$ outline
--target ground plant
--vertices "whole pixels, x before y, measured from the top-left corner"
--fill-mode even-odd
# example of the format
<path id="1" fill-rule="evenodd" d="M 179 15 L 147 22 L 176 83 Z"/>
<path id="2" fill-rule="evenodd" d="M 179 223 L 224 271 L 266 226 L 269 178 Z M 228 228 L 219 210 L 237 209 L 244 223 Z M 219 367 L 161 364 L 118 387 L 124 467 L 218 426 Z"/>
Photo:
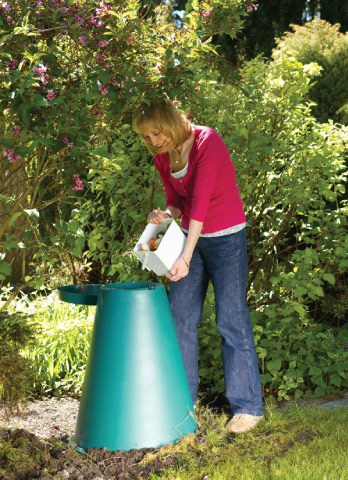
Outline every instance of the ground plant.
<path id="1" fill-rule="evenodd" d="M 95 311 L 95 307 L 90 307 L 64 303 L 59 300 L 56 292 L 45 296 L 41 295 L 35 299 L 29 297 L 25 295 L 12 304 L 8 310 L 9 318 L 14 317 L 12 329 L 21 332 L 26 338 L 16 345 L 15 351 L 18 357 L 27 365 L 26 372 L 26 394 L 20 400 L 31 398 L 49 396 L 55 396 L 59 397 L 63 395 L 80 396 L 88 355 Z M 15 374 L 18 369 L 18 362 L 13 362 L 13 369 Z M 5 382 L 3 386 L 4 393 L 9 390 L 9 385 Z M 15 377 L 11 372 L 7 371 L 7 375 L 13 381 Z M 6 366 L 3 356 L 0 362 L 4 370 Z M 25 329 L 24 318 L 28 318 L 28 325 Z M 6 345 L 11 343 L 6 341 Z"/>

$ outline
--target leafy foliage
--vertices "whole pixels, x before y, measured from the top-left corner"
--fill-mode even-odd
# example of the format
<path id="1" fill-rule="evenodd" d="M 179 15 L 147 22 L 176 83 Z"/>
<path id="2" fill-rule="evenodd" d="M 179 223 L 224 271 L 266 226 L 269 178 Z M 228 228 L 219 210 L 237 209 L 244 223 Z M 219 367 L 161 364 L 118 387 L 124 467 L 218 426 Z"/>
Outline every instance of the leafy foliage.
<path id="1" fill-rule="evenodd" d="M 114 149 L 123 139 L 122 123 L 128 123 L 135 104 L 152 95 L 163 95 L 189 97 L 195 93 L 194 66 L 213 53 L 209 38 L 215 30 L 228 30 L 235 36 L 251 1 L 228 0 L 215 2 L 224 12 L 215 11 L 212 19 L 203 16 L 199 2 L 195 2 L 185 28 L 178 29 L 173 21 L 169 22 L 166 5 L 148 9 L 136 0 L 111 1 L 107 3 L 88 0 L 82 1 L 23 2 L 19 0 L 1 5 L 0 12 L 0 130 L 1 160 L 0 173 L 3 181 L 0 193 L 1 207 L 0 241 L 2 245 L 0 280 L 11 279 L 17 283 L 38 288 L 46 283 L 61 261 L 55 243 L 48 238 L 57 235 L 66 237 L 67 244 L 76 253 L 81 252 L 84 238 L 80 231 L 74 245 L 70 234 L 74 227 L 70 220 L 71 203 L 94 179 L 94 171 L 111 159 L 116 172 L 123 160 Z M 13 273 L 11 267 L 17 265 L 20 251 L 21 263 Z M 92 201 L 95 190 L 93 185 L 88 198 Z M 91 220 L 90 230 L 97 221 L 97 217 Z M 56 229 L 50 228 L 56 219 Z"/>
<path id="2" fill-rule="evenodd" d="M 345 194 L 346 172 L 345 165 L 347 128 L 332 124 L 320 124 L 311 116 L 310 105 L 305 103 L 311 76 L 319 71 L 315 65 L 304 66 L 295 60 L 287 58 L 268 64 L 256 59 L 239 71 L 238 83 L 222 85 L 215 80 L 200 83 L 204 103 L 193 106 L 192 110 L 196 123 L 212 123 L 223 136 L 231 152 L 237 169 L 240 191 L 247 210 L 249 251 L 250 255 L 248 296 L 256 329 L 261 327 L 268 348 L 258 348 L 260 359 L 265 355 L 262 368 L 265 390 L 281 397 L 330 390 L 330 386 L 346 385 L 345 372 L 340 369 L 348 352 L 342 348 L 346 341 L 344 334 L 334 333 L 327 327 L 315 324 L 323 317 L 322 312 L 326 309 L 325 292 L 343 281 L 347 266 L 347 206 Z M 219 392 L 223 390 L 222 376 L 218 374 L 220 339 L 213 333 L 214 317 L 211 310 L 202 325 L 202 384 L 211 386 L 214 381 L 213 391 Z M 304 345 L 312 338 L 312 360 L 307 362 L 305 358 L 295 365 L 293 359 L 301 356 L 298 345 L 293 339 L 300 339 Z M 323 370 L 316 376 L 307 369 L 311 365 Z M 277 330 L 281 339 L 276 347 L 272 329 Z M 289 368 L 292 376 L 290 381 L 285 373 Z M 323 337 L 328 343 L 327 349 L 322 346 Z M 214 303 L 210 296 L 208 306 Z M 296 375 L 303 380 L 295 381 Z M 340 378 L 334 376 L 337 371 Z"/>
<path id="3" fill-rule="evenodd" d="M 292 56 L 304 64 L 315 62 L 321 66 L 321 74 L 311 86 L 309 96 L 316 104 L 312 111 L 319 121 L 325 122 L 329 119 L 346 124 L 348 124 L 348 33 L 344 34 L 339 31 L 339 24 L 333 25 L 323 20 L 316 18 L 303 26 L 291 25 L 293 31 L 285 34 L 282 38 L 277 40 L 277 46 L 273 53 L 273 58 L 278 58 L 282 56 Z"/>
<path id="4" fill-rule="evenodd" d="M 0 312 L 0 317 L 0 401 L 12 407 L 20 401 L 26 400 L 31 393 L 33 377 L 31 371 L 31 363 L 20 354 L 22 349 L 33 345 L 37 326 L 28 315 L 21 313 Z"/>

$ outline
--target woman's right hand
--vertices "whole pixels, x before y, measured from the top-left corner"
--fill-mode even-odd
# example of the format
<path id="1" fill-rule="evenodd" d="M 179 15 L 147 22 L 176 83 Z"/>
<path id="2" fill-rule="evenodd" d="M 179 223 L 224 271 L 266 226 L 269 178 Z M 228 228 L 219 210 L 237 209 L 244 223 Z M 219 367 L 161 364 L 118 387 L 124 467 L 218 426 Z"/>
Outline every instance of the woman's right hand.
<path id="1" fill-rule="evenodd" d="M 165 218 L 169 218 L 169 215 L 163 211 L 159 208 L 150 212 L 147 218 L 147 222 L 149 223 L 156 224 L 160 224 Z"/>

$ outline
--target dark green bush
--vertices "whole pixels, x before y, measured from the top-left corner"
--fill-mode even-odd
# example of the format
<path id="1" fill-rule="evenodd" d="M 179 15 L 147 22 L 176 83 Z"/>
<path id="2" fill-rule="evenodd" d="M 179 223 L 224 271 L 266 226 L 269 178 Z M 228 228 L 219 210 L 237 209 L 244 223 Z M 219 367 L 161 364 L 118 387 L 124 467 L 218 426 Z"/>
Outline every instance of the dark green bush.
<path id="1" fill-rule="evenodd" d="M 336 122 L 347 124 L 348 120 L 348 33 L 343 34 L 339 30 L 339 24 L 333 25 L 316 17 L 310 22 L 302 26 L 298 25 L 292 25 L 293 32 L 287 32 L 282 38 L 277 40 L 277 45 L 272 55 L 275 59 L 285 56 L 295 58 L 304 64 L 315 62 L 321 66 L 322 70 L 320 76 L 311 86 L 308 97 L 317 104 L 313 107 L 313 113 L 319 121 L 325 122 L 331 119 Z"/>

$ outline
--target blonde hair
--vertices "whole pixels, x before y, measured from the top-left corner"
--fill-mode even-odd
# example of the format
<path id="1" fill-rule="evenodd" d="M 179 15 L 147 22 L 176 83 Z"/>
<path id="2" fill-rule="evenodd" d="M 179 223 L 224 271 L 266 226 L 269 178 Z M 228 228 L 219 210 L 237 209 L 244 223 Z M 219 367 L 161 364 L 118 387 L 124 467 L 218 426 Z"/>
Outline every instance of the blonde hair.
<path id="1" fill-rule="evenodd" d="M 150 102 L 149 104 L 143 103 L 137 107 L 133 114 L 132 127 L 135 132 L 141 136 L 142 132 L 146 126 L 150 126 L 158 130 L 172 141 L 175 149 L 176 148 L 181 145 L 184 141 L 188 139 L 192 130 L 191 122 L 174 106 L 171 100 L 167 98 L 163 98 L 163 99 Z M 157 153 L 156 147 L 146 144 L 149 151 L 153 154 Z"/>

